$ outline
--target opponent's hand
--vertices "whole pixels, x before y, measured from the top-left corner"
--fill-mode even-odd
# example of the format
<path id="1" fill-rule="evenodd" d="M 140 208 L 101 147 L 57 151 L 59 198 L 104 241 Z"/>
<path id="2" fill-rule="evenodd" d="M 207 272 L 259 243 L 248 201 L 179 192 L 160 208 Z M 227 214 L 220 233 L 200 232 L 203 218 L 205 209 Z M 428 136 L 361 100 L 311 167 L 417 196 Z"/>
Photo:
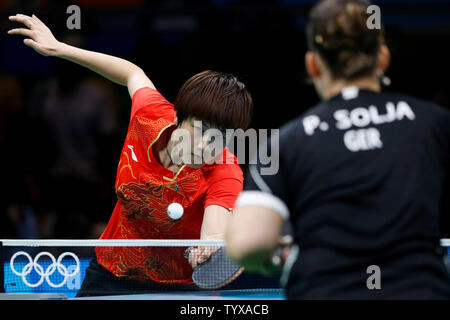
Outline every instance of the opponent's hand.
<path id="1" fill-rule="evenodd" d="M 279 256 L 281 259 L 281 264 L 284 264 L 288 257 L 290 253 L 291 247 L 293 243 L 293 237 L 290 235 L 283 235 L 285 236 L 280 236 L 277 244 L 280 249 L 281 253 L 280 252 Z M 276 264 L 278 264 L 274 262 L 276 261 L 272 261 Z"/>
<path id="2" fill-rule="evenodd" d="M 51 31 L 45 24 L 34 15 L 30 16 L 25 15 L 21 14 L 17 14 L 9 17 L 9 20 L 17 22 L 24 24 L 25 28 L 18 28 L 7 31 L 9 35 L 22 35 L 29 38 L 24 39 L 24 44 L 32 48 L 42 55 L 47 56 L 58 55 L 58 49 L 61 47 L 62 43 L 56 40 Z"/>
<path id="3" fill-rule="evenodd" d="M 241 265 L 245 267 L 248 271 L 253 272 L 257 272 L 262 274 L 266 276 L 273 276 L 280 273 L 290 253 L 290 249 L 294 239 L 290 236 L 283 236 L 278 239 L 276 247 L 270 250 L 263 248 L 253 250 L 249 252 L 244 256 L 240 262 Z"/>

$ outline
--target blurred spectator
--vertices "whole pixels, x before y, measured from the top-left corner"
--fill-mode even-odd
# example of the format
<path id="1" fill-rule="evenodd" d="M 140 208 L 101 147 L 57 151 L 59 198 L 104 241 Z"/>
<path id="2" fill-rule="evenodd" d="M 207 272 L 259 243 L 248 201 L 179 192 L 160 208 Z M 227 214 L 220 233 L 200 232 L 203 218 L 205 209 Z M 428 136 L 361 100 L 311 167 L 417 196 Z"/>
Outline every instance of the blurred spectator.
<path id="1" fill-rule="evenodd" d="M 114 98 L 111 89 L 93 74 L 74 64 L 63 60 L 55 60 L 56 68 L 56 76 L 43 84 L 38 84 L 35 89 L 32 101 L 32 113 L 34 117 L 40 119 L 50 128 L 55 146 L 47 145 L 51 152 L 56 152 L 56 159 L 51 165 L 48 178 L 44 182 L 42 190 L 46 209 L 52 212 L 51 216 L 46 218 L 55 220 L 54 231 L 47 230 L 49 237 L 64 238 L 75 238 L 98 237 L 99 234 L 93 235 L 92 230 L 99 229 L 93 224 L 104 222 L 109 216 L 112 209 L 108 207 L 108 193 L 112 195 L 114 182 L 109 180 L 111 165 L 111 160 L 103 157 L 111 157 L 110 153 L 113 148 L 112 140 L 117 129 Z M 71 35 L 61 41 L 83 48 L 82 38 L 76 35 Z"/>
<path id="2" fill-rule="evenodd" d="M 440 90 L 439 89 L 435 89 L 432 93 L 431 97 L 434 102 L 449 109 L 450 107 L 448 96 L 444 89 Z"/>
<path id="3" fill-rule="evenodd" d="M 39 191 L 36 187 L 34 178 L 28 164 L 33 159 L 32 148 L 28 147 L 32 141 L 28 139 L 26 131 L 29 127 L 26 119 L 23 114 L 24 101 L 22 88 L 19 82 L 15 77 L 8 75 L 0 75 L 0 148 L 2 151 L 0 158 L 0 166 L 2 169 L 2 183 L 0 183 L 0 238 L 35 238 L 39 236 L 37 218 L 31 204 L 39 193 Z"/>

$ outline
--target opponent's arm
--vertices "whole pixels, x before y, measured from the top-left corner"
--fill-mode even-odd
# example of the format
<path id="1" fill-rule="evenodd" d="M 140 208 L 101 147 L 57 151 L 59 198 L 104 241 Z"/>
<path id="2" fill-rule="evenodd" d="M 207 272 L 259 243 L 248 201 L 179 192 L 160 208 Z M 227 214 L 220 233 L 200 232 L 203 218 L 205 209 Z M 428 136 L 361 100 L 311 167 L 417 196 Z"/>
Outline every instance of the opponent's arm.
<path id="1" fill-rule="evenodd" d="M 131 98 L 136 90 L 143 87 L 150 87 L 156 89 L 151 81 L 145 74 L 141 68 L 126 60 L 116 57 L 71 46 L 57 40 L 53 35 L 50 29 L 40 20 L 35 15 L 29 16 L 21 14 L 9 17 L 9 20 L 25 24 L 26 28 L 17 28 L 8 31 L 8 34 L 14 35 L 15 34 L 25 36 L 29 38 L 24 39 L 24 44 L 32 48 L 44 56 L 52 56 L 62 58 L 78 64 L 87 68 L 118 84 L 127 86 Z"/>

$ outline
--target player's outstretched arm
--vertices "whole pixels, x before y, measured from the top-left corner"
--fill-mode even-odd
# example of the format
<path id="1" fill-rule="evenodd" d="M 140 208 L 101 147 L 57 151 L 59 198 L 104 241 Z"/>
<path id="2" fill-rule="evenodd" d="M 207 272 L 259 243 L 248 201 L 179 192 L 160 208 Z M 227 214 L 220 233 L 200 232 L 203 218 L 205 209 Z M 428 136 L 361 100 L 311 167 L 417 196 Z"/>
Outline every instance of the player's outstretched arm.
<path id="1" fill-rule="evenodd" d="M 9 17 L 9 20 L 21 23 L 26 27 L 9 30 L 7 34 L 25 36 L 24 44 L 32 48 L 44 56 L 51 56 L 63 58 L 88 68 L 93 71 L 118 84 L 127 86 L 131 98 L 135 91 L 142 87 L 148 87 L 155 88 L 152 82 L 145 74 L 141 68 L 126 60 L 116 57 L 71 46 L 57 40 L 53 35 L 50 29 L 39 19 L 35 15 L 29 16 L 21 14 Z"/>
<path id="2" fill-rule="evenodd" d="M 205 208 L 201 229 L 200 238 L 202 240 L 224 240 L 226 227 L 230 218 L 231 214 L 228 210 L 221 206 L 217 205 L 210 205 Z M 193 268 L 209 259 L 210 256 L 220 248 L 218 247 L 209 247 L 201 246 L 193 250 L 192 250 L 189 256 L 189 262 Z"/>

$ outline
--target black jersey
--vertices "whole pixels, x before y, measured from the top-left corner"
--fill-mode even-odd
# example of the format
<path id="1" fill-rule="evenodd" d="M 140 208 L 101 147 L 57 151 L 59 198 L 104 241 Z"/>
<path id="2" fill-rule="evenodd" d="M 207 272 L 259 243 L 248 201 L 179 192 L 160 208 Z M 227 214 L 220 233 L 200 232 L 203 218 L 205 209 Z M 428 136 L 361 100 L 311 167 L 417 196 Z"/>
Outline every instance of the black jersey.
<path id="1" fill-rule="evenodd" d="M 285 204 L 293 230 L 295 242 L 300 246 L 300 253 L 290 270 L 286 290 L 288 298 L 352 298 L 450 298 L 450 280 L 443 261 L 444 250 L 439 243 L 441 235 L 439 228 L 444 179 L 448 171 L 450 147 L 450 113 L 442 107 L 405 95 L 375 92 L 348 86 L 339 94 L 319 104 L 281 128 L 279 138 L 279 169 L 275 175 L 261 175 L 262 164 L 251 166 L 240 201 L 248 194 L 260 193 L 261 199 L 270 192 Z"/>

